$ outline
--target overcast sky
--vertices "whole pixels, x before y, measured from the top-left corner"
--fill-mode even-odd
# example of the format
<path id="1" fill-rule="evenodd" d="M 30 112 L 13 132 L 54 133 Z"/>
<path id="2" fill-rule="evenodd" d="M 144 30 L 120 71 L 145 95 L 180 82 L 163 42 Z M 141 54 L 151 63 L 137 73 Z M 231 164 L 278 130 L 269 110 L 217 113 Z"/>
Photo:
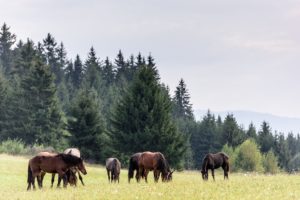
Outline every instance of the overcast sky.
<path id="1" fill-rule="evenodd" d="M 48 32 L 52 33 L 58 42 L 63 41 L 66 47 L 69 58 L 73 58 L 77 53 L 84 59 L 92 44 L 101 60 L 106 57 L 114 58 L 120 48 L 126 56 L 140 52 L 144 55 L 152 54 L 156 61 L 162 80 L 173 91 L 181 77 L 185 80 L 190 93 L 194 109 L 210 109 L 215 111 L 238 110 L 248 110 L 284 116 L 300 118 L 300 0 L 211 0 L 116 0 L 99 1 L 89 0 L 0 0 L 1 9 L 0 14 L 0 24 L 6 22 L 19 39 L 24 40 L 29 37 L 36 42 L 42 40 Z"/>

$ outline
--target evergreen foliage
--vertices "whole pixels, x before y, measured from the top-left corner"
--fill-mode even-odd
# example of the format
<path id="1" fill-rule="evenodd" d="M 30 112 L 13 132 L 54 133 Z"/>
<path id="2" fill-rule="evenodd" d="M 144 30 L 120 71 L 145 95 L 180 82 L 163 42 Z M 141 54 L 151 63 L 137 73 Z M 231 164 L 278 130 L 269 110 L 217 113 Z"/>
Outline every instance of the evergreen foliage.
<path id="1" fill-rule="evenodd" d="M 112 128 L 111 132 L 113 139 L 115 148 L 120 154 L 122 160 L 127 159 L 132 153 L 150 150 L 151 151 L 159 151 L 164 154 L 172 166 L 179 165 L 186 148 L 183 137 L 179 134 L 171 117 L 171 102 L 168 95 L 159 83 L 159 76 L 155 68 L 147 66 L 140 67 L 140 69 L 126 95 L 121 100 L 117 106 L 112 119 Z"/>
<path id="2" fill-rule="evenodd" d="M 288 171 L 299 168 L 300 136 L 290 132 L 286 138 L 283 133 L 272 132 L 270 125 L 264 121 L 258 131 L 251 122 L 247 130 L 238 125 L 233 115 L 229 113 L 224 119 L 215 116 L 209 112 L 199 121 L 195 120 L 188 90 L 185 82 L 182 78 L 175 90 L 174 96 L 170 97 L 169 88 L 160 82 L 154 58 L 150 53 L 146 58 L 140 53 L 125 58 L 121 50 L 117 54 L 116 58 L 112 62 L 108 57 L 103 61 L 98 58 L 93 47 L 89 51 L 87 59 L 83 62 L 78 54 L 73 62 L 67 58 L 67 52 L 63 43 L 57 43 L 54 37 L 49 33 L 43 41 L 35 43 L 29 39 L 25 41 L 16 41 L 16 35 L 10 32 L 10 27 L 4 23 L 0 32 L 0 141 L 20 141 L 28 146 L 39 145 L 54 146 L 58 151 L 69 145 L 80 147 L 85 157 L 102 163 L 106 156 L 116 155 L 126 164 L 130 155 L 139 151 L 160 151 L 165 154 L 172 167 L 199 168 L 205 153 L 214 153 L 223 150 L 230 155 L 231 169 L 260 170 L 256 167 L 247 168 L 247 149 L 253 150 L 253 140 L 258 144 L 259 151 L 263 156 L 263 162 L 266 171 L 272 171 L 275 162 L 273 158 L 276 157 L 280 168 Z"/>

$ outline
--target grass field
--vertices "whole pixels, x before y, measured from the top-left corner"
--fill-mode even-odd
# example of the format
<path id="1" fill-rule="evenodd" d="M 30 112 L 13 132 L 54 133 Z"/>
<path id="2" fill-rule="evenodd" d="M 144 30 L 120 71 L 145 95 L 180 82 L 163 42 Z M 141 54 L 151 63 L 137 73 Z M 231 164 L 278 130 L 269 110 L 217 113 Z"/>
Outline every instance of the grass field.
<path id="1" fill-rule="evenodd" d="M 247 199 L 251 200 L 258 199 L 287 200 L 300 199 L 300 175 L 289 175 L 283 174 L 272 176 L 261 175 L 229 174 L 229 181 L 224 181 L 220 170 L 216 175 L 216 180 L 214 183 L 211 179 L 207 182 L 202 182 L 199 172 L 175 172 L 173 176 L 173 181 L 169 183 L 154 183 L 152 173 L 149 174 L 149 184 L 143 182 L 138 184 L 134 181 L 130 184 L 127 183 L 127 170 L 122 170 L 120 180 L 120 184 L 109 184 L 107 179 L 106 172 L 103 167 L 95 165 L 86 165 L 88 174 L 83 177 L 87 186 L 81 186 L 81 183 L 77 188 L 71 187 L 64 189 L 50 188 L 50 175 L 46 175 L 44 182 L 44 188 L 40 190 L 26 192 L 27 184 L 27 166 L 29 158 L 4 155 L 0 155 L 0 199 L 6 200 L 11 199 L 40 199 L 44 200 L 53 199 L 83 199 L 87 200 L 94 199 L 149 199 L 153 200 L 160 199 L 214 199 L 218 200 L 223 199 L 227 200 L 232 199 Z"/>

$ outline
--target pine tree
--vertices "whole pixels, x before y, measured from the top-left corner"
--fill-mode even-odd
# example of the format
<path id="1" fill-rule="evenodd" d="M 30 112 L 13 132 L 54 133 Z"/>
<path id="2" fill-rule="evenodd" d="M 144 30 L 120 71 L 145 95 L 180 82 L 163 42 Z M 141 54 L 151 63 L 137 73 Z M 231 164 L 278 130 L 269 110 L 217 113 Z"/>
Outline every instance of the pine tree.
<path id="1" fill-rule="evenodd" d="M 103 84 L 101 66 L 99 60 L 96 56 L 96 53 L 93 47 L 91 47 L 87 60 L 85 62 L 85 69 L 84 80 L 83 80 L 85 88 L 90 89 L 94 88 L 99 94 L 100 92 Z"/>
<path id="2" fill-rule="evenodd" d="M 161 151 L 166 157 L 172 166 L 176 166 L 182 164 L 181 161 L 186 149 L 184 140 L 181 134 L 178 133 L 171 117 L 171 104 L 169 96 L 161 87 L 158 74 L 155 68 L 144 66 L 140 70 L 134 80 L 128 91 L 128 92 L 117 106 L 115 111 L 113 114 L 111 134 L 114 142 L 114 146 L 119 153 L 120 158 L 124 161 L 133 153 L 143 151 Z"/>
<path id="3" fill-rule="evenodd" d="M 10 132 L 12 137 L 19 138 L 23 140 L 27 144 L 33 144 L 35 143 L 47 145 L 51 145 L 55 147 L 60 146 L 57 141 L 62 141 L 63 125 L 62 116 L 56 96 L 56 91 L 54 83 L 54 78 L 49 68 L 39 61 L 36 61 L 32 66 L 28 75 L 21 82 L 21 90 L 15 93 L 15 96 L 10 107 L 10 117 L 12 120 L 12 129 Z M 13 106 L 18 103 L 18 106 Z"/>
<path id="4" fill-rule="evenodd" d="M 109 138 L 105 132 L 105 128 L 104 121 L 100 113 L 100 105 L 95 91 L 83 90 L 80 91 L 78 96 L 75 100 L 71 108 L 70 113 L 70 117 L 68 121 L 68 128 L 71 134 L 70 141 L 71 145 L 80 148 L 83 156 L 88 159 L 92 159 L 98 161 L 103 162 L 108 154 L 110 145 L 109 144 Z"/>
<path id="5" fill-rule="evenodd" d="M 257 138 L 256 129 L 253 123 L 251 122 L 249 125 L 249 127 L 246 133 L 248 139 L 249 138 L 253 138 L 256 142 Z"/>
<path id="6" fill-rule="evenodd" d="M 11 49 L 16 40 L 16 35 L 11 33 L 9 30 L 10 30 L 10 27 L 7 26 L 6 23 L 4 23 L 1 28 L 0 37 L 0 65 L 4 68 L 4 72 L 6 76 L 7 75 L 11 72 L 11 65 L 12 57 L 11 59 L 12 53 L 12 49 Z"/>
<path id="7" fill-rule="evenodd" d="M 232 114 L 228 114 L 225 119 L 223 123 L 222 136 L 222 140 L 224 143 L 223 145 L 227 143 L 230 146 L 234 147 L 234 148 L 241 144 L 245 139 L 245 135 L 243 131 L 238 125 L 236 120 Z"/>
<path id="8" fill-rule="evenodd" d="M 258 142 L 260 146 L 261 149 L 260 149 L 262 153 L 267 153 L 274 145 L 274 138 L 272 134 L 271 129 L 268 123 L 264 121 L 263 122 L 261 126 L 261 130 L 258 133 Z"/>
<path id="9" fill-rule="evenodd" d="M 179 118 L 194 119 L 192 108 L 192 106 L 190 102 L 190 96 L 186 87 L 186 85 L 183 79 L 181 79 L 178 86 L 176 87 L 175 94 L 173 98 L 174 106 L 174 113 L 175 117 Z"/>
<path id="10" fill-rule="evenodd" d="M 111 86 L 114 82 L 114 75 L 113 66 L 108 57 L 107 57 L 104 62 L 103 70 L 103 74 L 106 86 L 106 87 Z"/>
<path id="11" fill-rule="evenodd" d="M 75 60 L 74 63 L 74 69 L 72 77 L 72 82 L 75 88 L 78 89 L 79 89 L 83 79 L 83 73 L 84 71 L 82 62 L 79 56 L 80 55 L 77 55 Z"/>
<path id="12" fill-rule="evenodd" d="M 116 71 L 116 79 L 120 81 L 121 79 L 125 79 L 127 81 L 129 79 L 128 74 L 128 68 L 127 63 L 126 63 L 122 52 L 121 51 L 120 49 L 117 55 L 117 58 L 115 59 Z"/>

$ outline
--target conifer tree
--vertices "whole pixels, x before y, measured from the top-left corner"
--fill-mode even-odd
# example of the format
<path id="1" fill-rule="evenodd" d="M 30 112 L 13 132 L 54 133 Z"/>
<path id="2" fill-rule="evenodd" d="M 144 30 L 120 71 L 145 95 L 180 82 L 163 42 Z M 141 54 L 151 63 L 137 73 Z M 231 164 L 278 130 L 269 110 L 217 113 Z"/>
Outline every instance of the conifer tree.
<path id="1" fill-rule="evenodd" d="M 175 94 L 173 98 L 174 106 L 174 113 L 175 117 L 179 118 L 194 119 L 192 108 L 192 106 L 190 102 L 190 96 L 186 87 L 186 85 L 183 79 L 181 79 L 178 86 L 176 87 Z"/>
<path id="2" fill-rule="evenodd" d="M 253 123 L 251 122 L 249 125 L 249 127 L 246 133 L 248 139 L 249 138 L 253 138 L 256 142 L 257 140 L 257 138 L 256 129 Z"/>
<path id="3" fill-rule="evenodd" d="M 11 71 L 11 65 L 12 57 L 11 59 L 12 53 L 12 49 L 11 49 L 16 40 L 16 35 L 10 32 L 10 27 L 7 26 L 6 23 L 4 23 L 1 28 L 0 37 L 0 65 L 4 68 L 4 72 L 8 77 L 8 75 Z"/>
<path id="4" fill-rule="evenodd" d="M 79 89 L 83 79 L 83 73 L 84 71 L 82 62 L 79 56 L 80 55 L 77 55 L 75 60 L 74 63 L 74 69 L 72 77 L 72 81 L 75 88 L 78 89 Z"/>
<path id="5" fill-rule="evenodd" d="M 91 47 L 87 60 L 85 62 L 85 69 L 84 80 L 83 80 L 85 88 L 90 89 L 94 88 L 98 93 L 99 94 L 101 90 L 103 82 L 102 78 L 102 74 L 101 67 L 99 60 L 96 56 L 96 53 L 93 47 Z"/>
<path id="6" fill-rule="evenodd" d="M 70 112 L 70 116 L 68 122 L 68 128 L 71 134 L 70 141 L 71 145 L 80 148 L 81 151 L 84 158 L 91 159 L 95 160 L 99 162 L 103 162 L 108 154 L 110 146 L 109 142 L 109 138 L 105 132 L 105 128 L 104 121 L 100 113 L 100 104 L 98 100 L 96 92 L 92 90 L 88 90 L 84 89 L 79 92 L 78 97 L 74 101 L 71 107 Z"/>
<path id="7" fill-rule="evenodd" d="M 106 87 L 111 86 L 114 82 L 114 75 L 113 66 L 108 57 L 107 57 L 104 62 L 103 70 L 103 74 L 105 81 Z"/>
<path id="8" fill-rule="evenodd" d="M 243 131 L 238 125 L 236 120 L 233 115 L 234 114 L 228 114 L 225 119 L 223 123 L 222 136 L 222 140 L 224 143 L 223 145 L 227 143 L 228 145 L 233 147 L 234 148 L 241 144 L 245 139 L 245 135 Z"/>
<path id="9" fill-rule="evenodd" d="M 272 134 L 271 129 L 268 123 L 264 121 L 263 122 L 261 126 L 261 130 L 258 133 L 258 142 L 260 146 L 260 149 L 262 153 L 267 153 L 274 145 L 274 138 Z"/>
<path id="10" fill-rule="evenodd" d="M 138 73 L 128 91 L 128 92 L 117 106 L 115 111 L 113 114 L 111 134 L 114 142 L 114 146 L 120 154 L 120 156 L 124 162 L 133 153 L 143 151 L 159 151 L 163 153 L 169 161 L 172 166 L 176 166 L 182 164 L 181 161 L 186 149 L 184 140 L 181 134 L 179 134 L 171 117 L 171 102 L 169 96 L 166 92 L 168 90 L 162 90 L 161 86 L 159 83 L 159 77 L 156 69 L 145 66 L 143 66 Z"/>

